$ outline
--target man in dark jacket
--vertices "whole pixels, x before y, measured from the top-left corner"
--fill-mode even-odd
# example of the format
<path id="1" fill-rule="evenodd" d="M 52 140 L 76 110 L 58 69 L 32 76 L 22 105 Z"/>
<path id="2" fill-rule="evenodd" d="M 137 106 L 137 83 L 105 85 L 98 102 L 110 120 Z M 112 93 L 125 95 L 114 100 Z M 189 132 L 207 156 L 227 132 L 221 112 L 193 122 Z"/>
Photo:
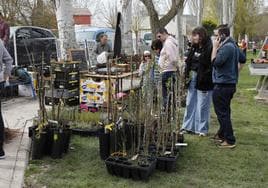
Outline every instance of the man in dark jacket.
<path id="1" fill-rule="evenodd" d="M 0 13 L 0 38 L 4 43 L 5 47 L 7 47 L 10 33 L 10 29 L 8 24 L 5 21 L 3 16 L 1 12 Z"/>
<path id="2" fill-rule="evenodd" d="M 240 65 L 246 62 L 245 56 L 243 55 L 233 39 L 230 36 L 230 30 L 227 25 L 221 25 L 218 29 L 218 35 L 217 39 L 213 43 L 212 57 L 213 71 L 213 84 L 214 82 L 213 99 L 214 107 L 220 126 L 218 131 L 214 138 L 215 140 L 219 141 L 219 148 L 234 148 L 236 140 L 233 131 L 231 119 L 231 101 L 236 90 L 236 85 L 238 80 Z"/>

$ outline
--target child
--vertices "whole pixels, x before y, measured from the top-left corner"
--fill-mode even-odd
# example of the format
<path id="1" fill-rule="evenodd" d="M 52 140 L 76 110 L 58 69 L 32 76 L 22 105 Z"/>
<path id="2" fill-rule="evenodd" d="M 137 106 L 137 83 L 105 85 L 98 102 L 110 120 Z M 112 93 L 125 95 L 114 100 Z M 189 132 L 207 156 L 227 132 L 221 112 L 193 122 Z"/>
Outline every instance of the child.
<path id="1" fill-rule="evenodd" d="M 151 48 L 155 53 L 155 60 L 153 66 L 153 78 L 155 86 L 157 86 L 160 78 L 160 73 L 158 65 L 159 63 L 160 52 L 161 52 L 163 45 L 161 41 L 157 39 L 152 42 Z"/>
<path id="2" fill-rule="evenodd" d="M 144 51 L 143 58 L 143 60 L 139 67 L 139 75 L 141 78 L 141 85 L 144 86 L 146 85 L 147 80 L 148 76 L 151 80 L 151 71 L 150 71 L 151 69 L 151 53 L 148 51 Z M 149 76 L 147 73 L 150 72 L 150 74 Z"/>

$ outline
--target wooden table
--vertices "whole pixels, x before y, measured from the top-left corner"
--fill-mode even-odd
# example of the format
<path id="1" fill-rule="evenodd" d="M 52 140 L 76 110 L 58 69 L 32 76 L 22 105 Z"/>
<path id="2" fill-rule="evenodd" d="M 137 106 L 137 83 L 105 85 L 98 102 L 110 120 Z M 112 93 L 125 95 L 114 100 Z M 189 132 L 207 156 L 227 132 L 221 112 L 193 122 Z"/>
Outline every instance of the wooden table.
<path id="1" fill-rule="evenodd" d="M 258 95 L 254 98 L 258 100 L 263 100 L 268 101 L 268 68 L 255 68 L 251 66 L 253 65 L 249 65 L 250 74 L 253 76 L 260 76 L 260 77 L 256 86 L 256 90 L 258 91 Z"/>
<path id="2" fill-rule="evenodd" d="M 131 79 L 131 77 L 133 77 L 133 81 L 134 82 L 130 83 L 130 87 L 127 87 L 127 88 L 131 89 L 135 89 L 140 86 L 139 85 L 136 78 L 138 75 L 138 71 L 133 71 L 135 72 L 129 72 L 115 75 L 111 75 L 109 76 L 105 74 L 99 74 L 89 73 L 85 73 L 81 74 L 81 78 L 85 78 L 86 77 L 90 78 L 109 79 L 109 78 L 115 80 L 116 80 L 116 93 L 120 92 L 121 91 L 126 91 L 126 87 L 124 89 L 124 83 L 127 83 L 122 81 L 125 79 Z"/>

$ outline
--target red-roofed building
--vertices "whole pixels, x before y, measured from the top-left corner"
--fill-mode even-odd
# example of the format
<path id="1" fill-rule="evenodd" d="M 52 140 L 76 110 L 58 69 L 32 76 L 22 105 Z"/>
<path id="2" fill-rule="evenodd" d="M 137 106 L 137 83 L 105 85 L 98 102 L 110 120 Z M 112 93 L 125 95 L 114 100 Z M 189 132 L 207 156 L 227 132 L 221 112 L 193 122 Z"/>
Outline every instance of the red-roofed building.
<path id="1" fill-rule="evenodd" d="M 74 24 L 77 25 L 91 25 L 92 19 L 92 15 L 90 11 L 88 10 L 90 9 L 84 8 L 73 8 L 73 14 Z"/>

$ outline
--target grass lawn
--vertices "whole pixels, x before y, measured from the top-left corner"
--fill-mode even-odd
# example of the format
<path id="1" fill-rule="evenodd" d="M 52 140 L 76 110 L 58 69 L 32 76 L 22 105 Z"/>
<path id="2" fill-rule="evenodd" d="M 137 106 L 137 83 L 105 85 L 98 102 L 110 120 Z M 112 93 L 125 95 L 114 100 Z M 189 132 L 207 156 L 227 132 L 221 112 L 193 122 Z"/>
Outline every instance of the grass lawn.
<path id="1" fill-rule="evenodd" d="M 257 92 L 249 89 L 254 88 L 257 82 L 257 77 L 249 76 L 249 72 L 246 66 L 241 73 L 238 89 L 232 104 L 232 116 L 235 133 L 237 140 L 237 147 L 232 150 L 221 150 L 216 147 L 214 143 L 207 138 L 201 138 L 197 136 L 190 135 L 186 135 L 186 141 L 189 145 L 184 151 L 182 157 L 178 159 L 177 167 L 177 171 L 173 173 L 167 173 L 156 171 L 148 182 L 138 182 L 109 175 L 106 170 L 104 162 L 100 160 L 98 150 L 98 138 L 82 138 L 76 136 L 72 138 L 72 145 L 75 149 L 70 151 L 62 160 L 53 160 L 48 158 L 38 161 L 31 161 L 25 174 L 25 187 L 32 187 L 36 188 L 45 186 L 49 188 L 72 187 L 112 187 L 116 188 L 125 187 L 135 187 L 139 188 L 148 187 L 166 187 L 187 188 L 198 187 L 203 188 L 212 187 L 261 188 L 268 187 L 268 105 L 259 103 L 253 99 Z M 213 110 L 210 131 L 211 134 L 215 133 L 218 127 L 218 123 Z"/>

